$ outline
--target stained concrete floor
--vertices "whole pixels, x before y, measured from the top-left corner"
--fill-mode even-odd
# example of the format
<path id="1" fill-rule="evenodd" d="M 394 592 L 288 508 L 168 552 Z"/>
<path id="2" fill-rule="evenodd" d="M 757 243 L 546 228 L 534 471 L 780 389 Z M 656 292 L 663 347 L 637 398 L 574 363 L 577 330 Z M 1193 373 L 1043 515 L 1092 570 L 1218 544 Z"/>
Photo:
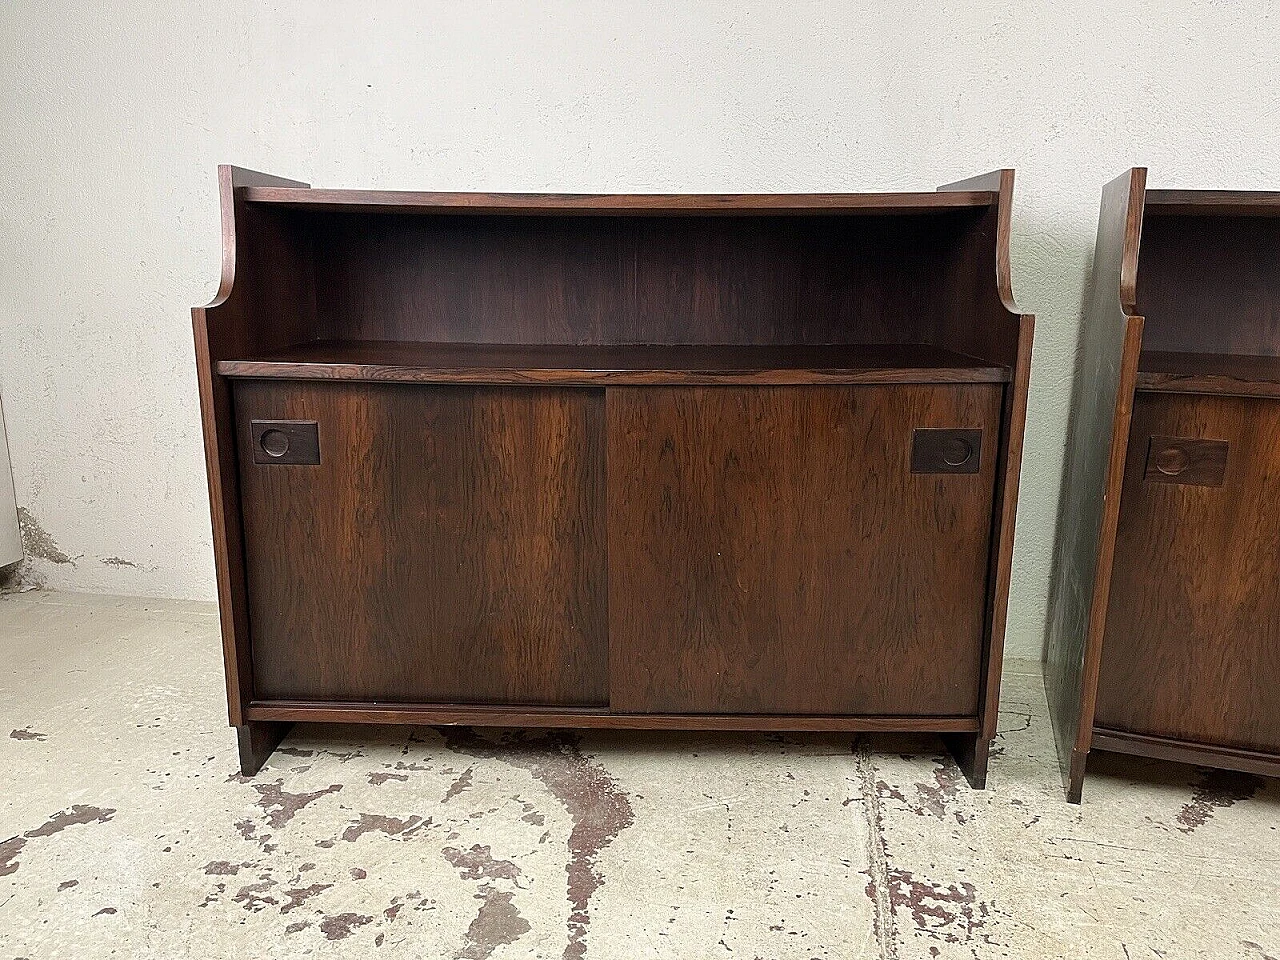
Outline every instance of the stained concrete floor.
<path id="1" fill-rule="evenodd" d="M 0 958 L 346 957 L 827 958 L 1271 958 L 1280 956 L 1280 782 L 1132 759 L 1097 765 L 1080 808 L 1063 802 L 1035 664 L 1009 665 L 990 790 L 973 792 L 933 738 L 532 732 L 338 727 L 297 728 L 256 779 L 237 776 L 232 733 L 226 726 L 216 619 L 212 606 L 44 593 L 0 597 Z"/>

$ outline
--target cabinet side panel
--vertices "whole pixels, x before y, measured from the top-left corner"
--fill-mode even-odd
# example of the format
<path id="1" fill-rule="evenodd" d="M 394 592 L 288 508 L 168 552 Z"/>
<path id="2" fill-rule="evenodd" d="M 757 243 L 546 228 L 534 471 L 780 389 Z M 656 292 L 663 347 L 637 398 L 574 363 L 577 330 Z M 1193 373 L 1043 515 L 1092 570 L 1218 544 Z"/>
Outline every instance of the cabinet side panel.
<path id="1" fill-rule="evenodd" d="M 1045 686 L 1063 774 L 1071 793 L 1078 795 L 1096 686 L 1096 650 L 1090 658 L 1089 644 L 1100 647 L 1102 634 L 1093 627 L 1104 612 L 1132 397 L 1142 336 L 1142 319 L 1131 315 L 1146 172 L 1136 168 L 1108 184 L 1103 191 L 1090 292 L 1082 318 L 1073 383 L 1073 407 L 1070 419 L 1056 538 L 1045 658 Z"/>
<path id="2" fill-rule="evenodd" d="M 603 495 L 603 397 L 599 391 L 562 388 L 447 387 L 243 381 L 235 389 L 256 699 L 587 705 L 607 704 Z M 255 462 L 253 420 L 315 421 L 318 436 L 319 465 Z"/>
<path id="3" fill-rule="evenodd" d="M 714 713 L 798 713 L 971 716 L 977 713 L 992 502 L 1002 394 L 999 385 L 949 386 L 710 388 L 609 388 L 607 404 L 612 708 L 619 711 Z M 980 462 L 977 472 L 912 472 L 912 450 L 920 427 L 982 430 Z"/>
<path id="4" fill-rule="evenodd" d="M 1110 729 L 1228 747 L 1280 752 L 1280 485 L 1280 405 L 1275 400 L 1139 393 L 1135 403 L 1100 672 L 1096 725 Z M 1225 471 L 1206 484 L 1193 464 L 1173 477 L 1148 469 L 1148 450 L 1153 437 L 1210 440 L 1225 454 Z"/>
<path id="5" fill-rule="evenodd" d="M 253 696 L 250 644 L 245 595 L 244 567 L 231 393 L 227 381 L 213 372 L 218 361 L 284 345 L 303 337 L 313 322 L 314 290 L 310 243 L 305 232 L 283 213 L 249 209 L 239 188 L 254 184 L 306 186 L 297 182 L 223 165 L 218 170 L 221 212 L 223 259 L 219 289 L 211 305 L 192 309 L 195 353 L 210 500 L 212 534 L 226 678 L 229 719 L 236 727 L 244 723 L 243 707 Z"/>

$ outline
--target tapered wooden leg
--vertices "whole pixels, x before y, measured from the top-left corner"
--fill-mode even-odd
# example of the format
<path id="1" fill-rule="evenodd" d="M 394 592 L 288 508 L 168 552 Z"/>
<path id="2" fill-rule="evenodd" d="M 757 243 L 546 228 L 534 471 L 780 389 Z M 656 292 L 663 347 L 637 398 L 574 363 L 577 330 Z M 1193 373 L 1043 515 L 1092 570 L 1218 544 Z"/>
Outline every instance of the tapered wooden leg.
<path id="1" fill-rule="evenodd" d="M 1081 803 L 1083 784 L 1087 763 L 1088 752 L 1073 748 L 1071 758 L 1069 773 L 1066 785 L 1067 797 L 1068 802 L 1077 804 Z"/>
<path id="2" fill-rule="evenodd" d="M 289 722 L 249 721 L 243 725 L 236 727 L 241 770 L 241 774 L 246 777 L 254 777 L 293 725 Z"/>
<path id="3" fill-rule="evenodd" d="M 971 786 L 975 789 L 985 789 L 990 746 L 990 741 L 977 734 L 943 734 L 943 740 L 948 750 L 952 755 Z"/>

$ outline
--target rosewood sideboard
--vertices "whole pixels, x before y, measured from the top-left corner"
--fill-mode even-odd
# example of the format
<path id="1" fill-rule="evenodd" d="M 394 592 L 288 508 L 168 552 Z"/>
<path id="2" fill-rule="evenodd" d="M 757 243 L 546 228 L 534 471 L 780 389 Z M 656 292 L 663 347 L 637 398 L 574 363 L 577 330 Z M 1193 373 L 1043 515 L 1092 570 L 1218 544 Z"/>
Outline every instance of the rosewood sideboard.
<path id="1" fill-rule="evenodd" d="M 939 732 L 971 781 L 981 787 L 995 730 L 1033 321 L 1012 305 L 1008 251 L 1012 170 L 922 193 L 807 195 L 491 195 L 324 190 L 232 167 L 219 168 L 224 262 L 216 300 L 193 313 L 230 710 L 245 775 L 253 775 L 293 721 L 519 726 Z"/>
<path id="2" fill-rule="evenodd" d="M 1081 341 L 1046 659 L 1046 688 L 1069 800 L 1079 803 L 1090 750 L 1154 757 L 1270 775 L 1280 772 L 1280 194 L 1146 189 L 1146 169 L 1134 168 L 1107 186 L 1103 193 L 1093 274 Z"/>

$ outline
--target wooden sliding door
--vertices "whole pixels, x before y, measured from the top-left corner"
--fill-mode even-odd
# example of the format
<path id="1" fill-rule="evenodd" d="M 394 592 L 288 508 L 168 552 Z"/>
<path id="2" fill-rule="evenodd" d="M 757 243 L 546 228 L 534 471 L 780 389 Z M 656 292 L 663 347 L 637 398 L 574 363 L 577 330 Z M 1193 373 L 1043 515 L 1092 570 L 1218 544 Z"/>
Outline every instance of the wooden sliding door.
<path id="1" fill-rule="evenodd" d="M 585 705 L 607 704 L 602 390 L 552 387 L 525 388 L 246 380 L 235 383 L 235 398 L 255 696 L 262 699 Z"/>
<path id="2" fill-rule="evenodd" d="M 822 386 L 609 388 L 607 402 L 609 601 L 612 709 L 626 712 L 977 715 L 991 519 L 1003 387 L 996 384 L 894 386 Z M 930 460 L 930 430 L 967 430 L 973 460 L 943 447 L 943 458 Z"/>

